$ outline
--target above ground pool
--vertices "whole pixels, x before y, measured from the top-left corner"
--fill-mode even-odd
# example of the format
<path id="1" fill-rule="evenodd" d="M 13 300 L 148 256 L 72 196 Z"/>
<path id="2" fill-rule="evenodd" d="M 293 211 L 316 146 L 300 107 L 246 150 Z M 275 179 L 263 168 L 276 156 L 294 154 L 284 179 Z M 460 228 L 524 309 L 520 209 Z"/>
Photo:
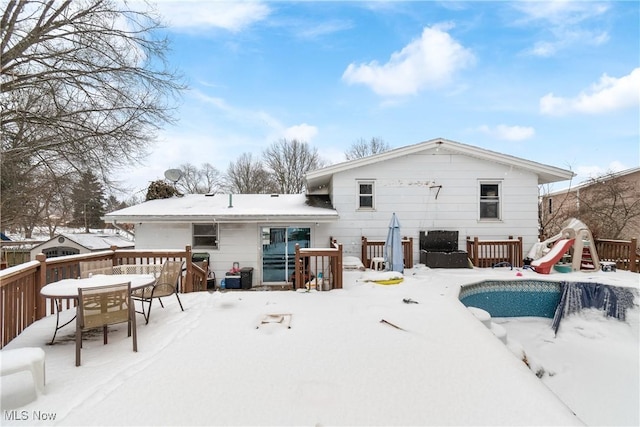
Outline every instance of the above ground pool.
<path id="1" fill-rule="evenodd" d="M 635 294 L 631 289 L 590 282 L 554 282 L 542 280 L 522 280 L 510 281 L 486 280 L 478 283 L 462 286 L 459 293 L 459 299 L 465 306 L 479 308 L 487 312 L 493 317 L 540 317 L 553 318 L 553 328 L 557 331 L 562 317 L 568 314 L 578 312 L 584 308 L 596 308 L 602 310 L 606 316 L 624 320 L 626 309 L 634 305 Z"/>
<path id="2" fill-rule="evenodd" d="M 561 283 L 539 280 L 516 280 L 512 281 L 486 280 L 480 282 L 460 287 L 459 299 L 466 307 L 476 307 L 485 310 L 493 317 L 524 317 L 528 316 L 553 318 L 561 296 Z"/>

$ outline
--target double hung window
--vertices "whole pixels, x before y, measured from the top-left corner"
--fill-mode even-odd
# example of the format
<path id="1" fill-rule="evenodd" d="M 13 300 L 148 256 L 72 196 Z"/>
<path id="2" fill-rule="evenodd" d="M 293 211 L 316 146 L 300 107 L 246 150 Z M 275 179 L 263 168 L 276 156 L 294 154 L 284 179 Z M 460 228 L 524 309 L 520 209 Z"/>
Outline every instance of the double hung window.
<path id="1" fill-rule="evenodd" d="M 374 209 L 374 189 L 375 191 L 374 181 L 370 180 L 366 181 L 358 181 L 357 185 L 358 193 L 358 203 L 357 208 L 360 210 L 370 210 Z"/>
<path id="2" fill-rule="evenodd" d="M 496 182 L 480 182 L 479 214 L 480 220 L 501 220 L 501 204 L 500 183 Z"/>

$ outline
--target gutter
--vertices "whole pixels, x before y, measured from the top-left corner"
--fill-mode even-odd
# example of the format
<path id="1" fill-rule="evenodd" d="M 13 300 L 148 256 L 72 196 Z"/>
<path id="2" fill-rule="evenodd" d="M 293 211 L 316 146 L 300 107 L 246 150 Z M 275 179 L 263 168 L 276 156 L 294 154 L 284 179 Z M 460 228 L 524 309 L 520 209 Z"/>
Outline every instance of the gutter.
<path id="1" fill-rule="evenodd" d="M 124 232 L 126 234 L 135 242 L 135 234 L 125 229 L 118 225 L 116 220 L 113 220 L 112 223 L 113 226 L 120 231 Z"/>

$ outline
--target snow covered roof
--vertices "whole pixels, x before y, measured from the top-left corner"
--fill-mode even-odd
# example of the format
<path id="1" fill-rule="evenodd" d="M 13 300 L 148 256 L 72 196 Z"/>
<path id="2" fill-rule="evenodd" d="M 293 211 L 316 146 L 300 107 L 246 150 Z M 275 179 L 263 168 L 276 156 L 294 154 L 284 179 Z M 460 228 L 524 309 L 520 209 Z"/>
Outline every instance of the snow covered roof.
<path id="1" fill-rule="evenodd" d="M 132 248 L 135 246 L 134 242 L 126 239 L 118 235 L 112 234 L 78 233 L 62 233 L 57 235 L 53 238 L 34 247 L 32 250 L 48 244 L 53 241 L 57 241 L 62 244 L 65 240 L 60 241 L 61 237 L 69 240 L 91 251 L 107 250 L 114 246 L 121 248 Z"/>
<path id="2" fill-rule="evenodd" d="M 578 190 L 592 186 L 596 182 L 600 182 L 611 179 L 616 179 L 631 175 L 635 173 L 640 172 L 640 166 L 620 171 L 608 173 L 603 174 L 597 177 L 593 177 L 590 179 L 585 180 L 578 184 L 574 186 L 565 188 L 551 192 L 545 195 L 546 197 L 559 195 Z"/>
<path id="3" fill-rule="evenodd" d="M 195 194 L 184 195 L 184 196 L 153 200 L 106 214 L 102 219 L 108 222 L 114 221 L 123 223 L 142 222 L 174 222 L 197 221 L 234 222 L 283 221 L 306 221 L 323 222 L 337 220 L 339 215 L 331 206 L 328 199 L 309 198 L 302 194 L 217 194 L 213 195 Z"/>
<path id="4" fill-rule="evenodd" d="M 438 138 L 415 144 L 398 148 L 381 153 L 337 164 L 310 172 L 306 174 L 307 188 L 312 189 L 321 188 L 327 184 L 333 174 L 363 166 L 377 163 L 419 152 L 431 150 L 438 150 L 465 155 L 487 161 L 502 164 L 530 171 L 538 175 L 538 184 L 543 184 L 571 179 L 575 174 L 571 171 L 539 163 L 481 148 L 441 138 Z"/>

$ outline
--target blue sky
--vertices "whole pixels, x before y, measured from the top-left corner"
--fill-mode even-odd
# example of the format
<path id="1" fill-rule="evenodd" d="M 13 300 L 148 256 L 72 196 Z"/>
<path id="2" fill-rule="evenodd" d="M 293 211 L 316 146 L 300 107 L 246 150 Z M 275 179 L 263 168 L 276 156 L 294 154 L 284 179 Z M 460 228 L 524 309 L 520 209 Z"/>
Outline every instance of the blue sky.
<path id="1" fill-rule="evenodd" d="M 157 1 L 157 8 L 164 18 L 173 47 L 168 60 L 183 74 L 189 86 L 177 112 L 178 123 L 163 130 L 145 165 L 129 174 L 127 182 L 135 191 L 146 189 L 150 181 L 162 178 L 164 170 L 188 163 L 199 166 L 206 161 L 222 172 L 244 152 L 260 152 L 282 138 L 303 140 L 318 148 L 320 155 L 332 164 L 344 160 L 344 151 L 358 139 L 380 138 L 394 148 L 440 137 L 572 170 L 578 174 L 577 182 L 595 174 L 637 167 L 640 161 L 640 2 L 404 2 L 398 1 L 240 2 L 182 1 Z"/>

